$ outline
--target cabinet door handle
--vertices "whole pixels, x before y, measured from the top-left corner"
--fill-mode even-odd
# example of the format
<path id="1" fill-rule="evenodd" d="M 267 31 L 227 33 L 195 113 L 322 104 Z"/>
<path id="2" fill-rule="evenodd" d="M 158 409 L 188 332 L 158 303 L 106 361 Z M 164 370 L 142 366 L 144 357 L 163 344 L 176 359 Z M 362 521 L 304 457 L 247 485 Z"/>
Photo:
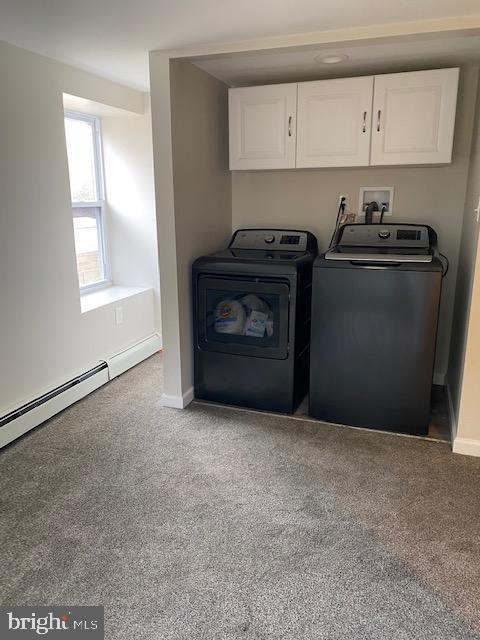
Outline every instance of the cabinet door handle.
<path id="1" fill-rule="evenodd" d="M 292 135 L 292 116 L 289 116 L 288 121 L 288 136 L 291 137 Z"/>
<path id="2" fill-rule="evenodd" d="M 381 116 L 381 111 L 379 108 L 377 115 L 377 132 L 380 132 Z"/>
<path id="3" fill-rule="evenodd" d="M 365 133 L 366 131 L 366 121 L 367 111 L 364 111 L 363 114 L 363 121 L 362 132 Z"/>

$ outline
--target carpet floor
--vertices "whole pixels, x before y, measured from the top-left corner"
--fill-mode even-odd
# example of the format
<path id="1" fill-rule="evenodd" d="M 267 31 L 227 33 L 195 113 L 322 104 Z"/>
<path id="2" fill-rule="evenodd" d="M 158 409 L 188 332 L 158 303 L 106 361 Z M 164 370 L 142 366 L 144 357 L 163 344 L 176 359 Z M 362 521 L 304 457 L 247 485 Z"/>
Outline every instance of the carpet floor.
<path id="1" fill-rule="evenodd" d="M 0 602 L 11 605 L 105 605 L 106 639 L 211 640 L 247 639 L 270 640 L 399 640 L 406 639 L 451 640 L 480 638 L 480 460 L 451 454 L 448 444 L 192 403 L 184 412 L 160 407 L 162 356 L 154 356 L 20 439 L 0 452 L 1 550 Z"/>

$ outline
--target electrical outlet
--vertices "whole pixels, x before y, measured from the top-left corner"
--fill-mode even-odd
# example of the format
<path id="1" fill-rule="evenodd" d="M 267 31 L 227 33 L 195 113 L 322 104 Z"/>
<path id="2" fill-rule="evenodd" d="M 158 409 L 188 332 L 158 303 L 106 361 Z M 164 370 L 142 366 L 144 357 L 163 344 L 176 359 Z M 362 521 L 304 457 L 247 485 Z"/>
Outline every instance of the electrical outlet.
<path id="1" fill-rule="evenodd" d="M 116 307 L 115 308 L 115 324 L 118 325 L 123 324 L 124 319 L 123 318 L 123 307 L 119 306 L 118 306 Z"/>
<path id="2" fill-rule="evenodd" d="M 342 197 L 344 200 L 345 205 L 347 205 L 349 197 L 348 194 L 338 195 L 338 205 L 339 207 L 342 201 Z"/>

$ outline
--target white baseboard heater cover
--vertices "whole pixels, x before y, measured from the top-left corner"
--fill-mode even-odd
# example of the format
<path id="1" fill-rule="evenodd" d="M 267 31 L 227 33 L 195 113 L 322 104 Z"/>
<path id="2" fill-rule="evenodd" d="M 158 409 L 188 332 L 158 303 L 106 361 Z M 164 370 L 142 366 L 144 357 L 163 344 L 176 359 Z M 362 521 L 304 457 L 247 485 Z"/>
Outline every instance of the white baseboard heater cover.
<path id="1" fill-rule="evenodd" d="M 100 364 L 78 376 L 0 417 L 0 447 L 5 446 L 31 429 L 37 426 L 109 381 L 108 367 L 106 362 L 101 362 Z"/>
<path id="2" fill-rule="evenodd" d="M 101 361 L 98 365 L 75 378 L 36 398 L 0 417 L 0 448 L 6 445 L 92 392 L 109 381 L 158 351 L 161 347 L 161 339 L 158 333 L 153 335 L 127 348 L 114 356 Z"/>
<path id="3" fill-rule="evenodd" d="M 161 349 L 161 340 L 159 334 L 153 334 L 147 338 L 127 348 L 121 352 L 107 359 L 110 380 L 116 377 L 152 355 Z"/>

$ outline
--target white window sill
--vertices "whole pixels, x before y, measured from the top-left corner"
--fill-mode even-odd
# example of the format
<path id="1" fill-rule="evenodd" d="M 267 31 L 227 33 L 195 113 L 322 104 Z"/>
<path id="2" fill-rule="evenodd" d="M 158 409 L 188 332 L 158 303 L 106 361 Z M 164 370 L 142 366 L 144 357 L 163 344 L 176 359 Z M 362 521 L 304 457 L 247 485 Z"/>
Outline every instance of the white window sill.
<path id="1" fill-rule="evenodd" d="M 80 288 L 80 295 L 85 296 L 100 290 L 113 286 L 111 280 L 107 280 L 85 286 Z"/>
<path id="2" fill-rule="evenodd" d="M 81 312 L 84 313 L 91 311 L 95 309 L 133 296 L 149 290 L 149 287 L 142 287 L 120 286 L 113 285 L 93 292 L 85 293 L 80 295 L 81 305 Z"/>

